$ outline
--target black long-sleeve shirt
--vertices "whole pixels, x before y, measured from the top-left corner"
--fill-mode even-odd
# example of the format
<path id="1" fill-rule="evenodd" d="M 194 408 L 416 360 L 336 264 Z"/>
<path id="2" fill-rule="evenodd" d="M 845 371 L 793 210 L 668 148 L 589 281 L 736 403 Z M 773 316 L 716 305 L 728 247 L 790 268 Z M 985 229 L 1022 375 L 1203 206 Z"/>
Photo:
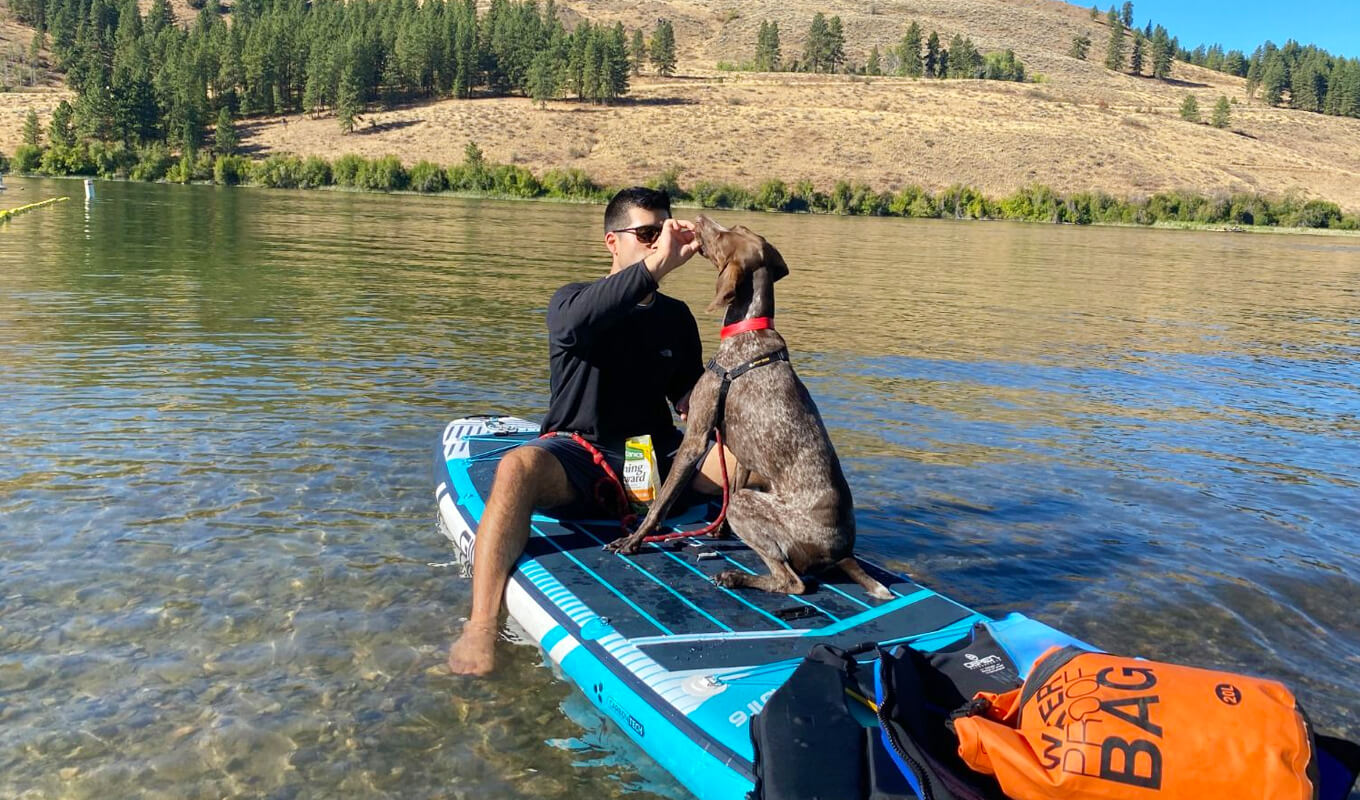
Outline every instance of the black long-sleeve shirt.
<path id="1" fill-rule="evenodd" d="M 679 441 L 668 404 L 682 399 L 703 372 L 702 349 L 697 324 L 685 302 L 657 293 L 649 305 L 640 307 L 639 302 L 657 289 L 657 283 L 642 261 L 616 273 L 590 283 L 571 283 L 555 292 L 548 309 L 551 394 L 548 412 L 543 421 L 542 431 L 573 431 L 598 444 L 619 448 L 625 438 L 650 433 L 657 448 L 673 449 Z"/>

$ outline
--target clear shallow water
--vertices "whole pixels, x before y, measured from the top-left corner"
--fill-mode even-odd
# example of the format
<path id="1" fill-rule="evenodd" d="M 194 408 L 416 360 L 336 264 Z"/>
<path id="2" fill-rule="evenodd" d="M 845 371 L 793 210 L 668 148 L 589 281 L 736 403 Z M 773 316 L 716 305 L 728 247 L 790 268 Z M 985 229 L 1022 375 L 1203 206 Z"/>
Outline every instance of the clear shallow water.
<path id="1" fill-rule="evenodd" d="M 97 202 L 84 206 L 79 182 L 11 181 L 6 206 L 66 193 L 76 198 L 0 226 L 0 699 L 0 796 L 297 797 L 684 796 L 546 667 L 535 649 L 503 647 L 497 678 L 478 682 L 445 675 L 442 655 L 469 606 L 468 588 L 436 528 L 430 458 L 444 420 L 496 408 L 536 417 L 547 398 L 543 306 L 558 284 L 604 274 L 599 207 L 99 183 Z M 860 549 L 987 613 L 1021 610 L 1110 649 L 1276 676 L 1295 686 L 1320 729 L 1360 737 L 1360 542 L 1360 242 L 1344 239 L 716 213 L 721 222 L 745 222 L 780 246 L 793 272 L 779 287 L 780 323 L 849 471 L 861 523 Z M 702 315 L 713 288 L 712 268 L 696 259 L 665 287 L 695 307 L 711 349 L 718 321 Z"/>

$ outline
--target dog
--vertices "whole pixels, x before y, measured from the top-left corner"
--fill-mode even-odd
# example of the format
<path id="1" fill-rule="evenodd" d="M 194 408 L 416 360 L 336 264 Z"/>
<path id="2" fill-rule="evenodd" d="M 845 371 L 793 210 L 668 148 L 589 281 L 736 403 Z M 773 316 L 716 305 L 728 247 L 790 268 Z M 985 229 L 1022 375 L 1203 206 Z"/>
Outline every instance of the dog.
<path id="1" fill-rule="evenodd" d="M 790 272 L 781 254 L 763 238 L 744 226 L 727 229 L 701 214 L 695 220 L 700 251 L 718 270 L 716 295 L 708 311 L 726 307 L 724 337 L 711 364 L 691 391 L 687 430 L 664 485 L 638 530 L 607 545 L 614 552 L 633 555 L 656 529 L 691 478 L 695 466 L 706 451 L 710 432 L 717 426 L 741 467 L 732 478 L 726 520 L 731 531 L 762 558 L 770 574 L 757 576 L 740 570 L 726 570 L 713 577 L 716 584 L 730 588 L 749 587 L 777 593 L 801 594 L 807 589 L 802 577 L 836 566 L 878 600 L 894 596 L 865 572 L 853 556 L 855 525 L 852 495 L 818 409 L 788 361 L 785 339 L 766 324 L 775 314 L 773 284 Z M 747 485 L 753 473 L 760 478 L 761 490 Z"/>

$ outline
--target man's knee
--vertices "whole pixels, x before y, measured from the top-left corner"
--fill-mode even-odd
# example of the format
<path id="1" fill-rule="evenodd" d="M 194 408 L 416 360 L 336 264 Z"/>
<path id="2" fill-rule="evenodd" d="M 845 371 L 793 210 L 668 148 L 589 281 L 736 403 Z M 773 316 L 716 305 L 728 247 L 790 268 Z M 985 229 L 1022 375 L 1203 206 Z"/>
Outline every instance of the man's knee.
<path id="1" fill-rule="evenodd" d="M 720 452 L 726 456 L 726 468 L 729 485 L 740 466 L 734 454 L 724 446 L 721 451 L 715 446 L 710 449 L 696 471 L 690 487 L 701 493 L 713 495 L 722 494 L 723 466 Z"/>

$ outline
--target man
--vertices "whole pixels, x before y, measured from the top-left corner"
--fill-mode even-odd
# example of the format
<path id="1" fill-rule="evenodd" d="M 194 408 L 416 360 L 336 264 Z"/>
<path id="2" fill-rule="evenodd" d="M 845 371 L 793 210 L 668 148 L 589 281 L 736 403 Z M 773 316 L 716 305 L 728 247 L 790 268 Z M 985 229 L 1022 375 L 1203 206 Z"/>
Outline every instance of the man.
<path id="1" fill-rule="evenodd" d="M 668 399 L 684 420 L 690 390 L 703 371 L 698 326 L 685 303 L 657 292 L 660 279 L 689 260 L 699 248 L 692 222 L 670 219 L 669 197 L 661 192 L 637 187 L 620 191 L 606 207 L 604 243 L 612 258 L 610 274 L 592 283 L 569 284 L 554 294 L 548 309 L 551 396 L 543 432 L 577 432 L 605 455 L 617 475 L 622 475 L 623 440 L 634 435 L 652 435 L 663 477 L 682 436 L 673 426 Z M 600 482 L 605 476 L 585 449 L 567 437 L 535 440 L 506 454 L 500 462 L 474 547 L 473 612 L 447 656 L 451 672 L 481 676 L 492 671 L 501 606 L 508 577 L 528 539 L 530 514 L 536 507 L 559 517 L 607 517 L 600 500 L 612 499 Z M 721 468 L 717 453 L 709 452 L 691 486 L 704 494 L 718 494 Z M 729 454 L 729 471 L 736 469 Z"/>

